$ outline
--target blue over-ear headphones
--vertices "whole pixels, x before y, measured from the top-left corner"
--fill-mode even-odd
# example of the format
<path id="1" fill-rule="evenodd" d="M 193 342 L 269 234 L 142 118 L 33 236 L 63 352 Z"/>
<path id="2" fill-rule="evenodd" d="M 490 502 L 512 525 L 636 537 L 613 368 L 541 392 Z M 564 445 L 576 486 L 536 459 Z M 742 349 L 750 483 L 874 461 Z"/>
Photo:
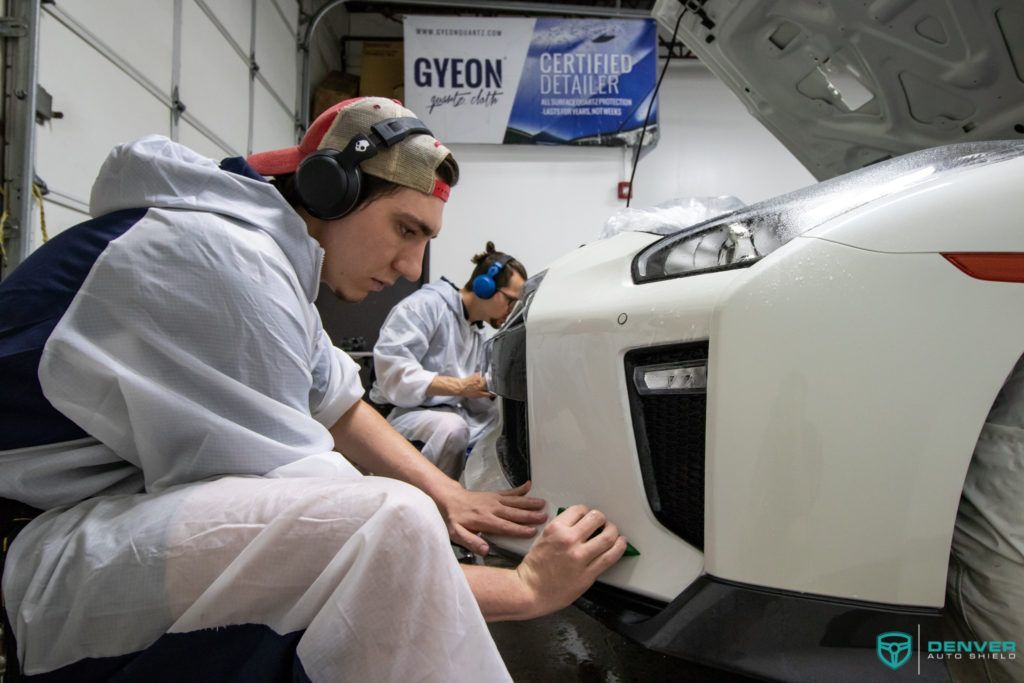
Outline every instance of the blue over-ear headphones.
<path id="1" fill-rule="evenodd" d="M 473 292 L 478 298 L 485 299 L 489 299 L 493 297 L 498 289 L 495 279 L 502 270 L 512 258 L 510 255 L 502 255 L 487 269 L 486 273 L 478 275 L 473 279 L 472 286 Z"/>

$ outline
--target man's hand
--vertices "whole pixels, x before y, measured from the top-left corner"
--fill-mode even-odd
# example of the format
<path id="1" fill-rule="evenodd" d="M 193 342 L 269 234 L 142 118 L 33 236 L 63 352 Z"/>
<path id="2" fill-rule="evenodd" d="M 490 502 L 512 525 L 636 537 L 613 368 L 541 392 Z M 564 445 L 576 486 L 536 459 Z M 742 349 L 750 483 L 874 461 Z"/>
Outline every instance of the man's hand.
<path id="1" fill-rule="evenodd" d="M 616 526 L 608 521 L 602 512 L 582 505 L 576 505 L 567 509 L 550 523 L 515 571 L 530 593 L 538 616 L 564 608 L 581 596 L 601 574 L 621 558 L 627 546 L 625 537 L 620 535 Z"/>
<path id="2" fill-rule="evenodd" d="M 486 381 L 479 372 L 472 375 L 461 379 L 461 386 L 459 395 L 468 398 L 493 398 L 494 394 L 488 390 Z"/>
<path id="3" fill-rule="evenodd" d="M 615 525 L 607 521 L 602 512 L 577 505 L 569 508 L 550 523 L 517 568 L 513 570 L 487 566 L 462 565 L 463 570 L 485 618 L 489 621 L 529 619 L 545 615 L 568 606 L 588 589 L 597 577 L 621 558 L 627 546 L 625 537 L 620 536 Z"/>
<path id="4" fill-rule="evenodd" d="M 475 373 L 467 377 L 456 377 L 440 375 L 435 376 L 426 390 L 427 396 L 456 396 L 468 398 L 494 398 L 494 394 L 488 390 L 486 381 L 480 373 Z"/>
<path id="5" fill-rule="evenodd" d="M 434 498 L 447 525 L 451 540 L 479 555 L 486 555 L 489 550 L 487 543 L 477 533 L 491 533 L 519 537 L 530 537 L 536 533 L 535 527 L 547 521 L 544 500 L 525 496 L 531 485 L 529 481 L 516 488 L 500 492 L 470 492 L 454 482 L 455 486 L 448 489 L 443 496 Z"/>
<path id="6" fill-rule="evenodd" d="M 374 409 L 360 400 L 330 429 L 337 449 L 354 464 L 378 475 L 387 476 L 407 482 L 426 492 L 435 502 L 448 528 L 451 539 L 475 553 L 485 555 L 489 550 L 486 542 L 475 534 L 485 532 L 529 538 L 536 533 L 535 526 L 547 521 L 544 500 L 525 496 L 530 488 L 530 483 L 503 492 L 470 492 L 442 472 L 425 458 Z"/>

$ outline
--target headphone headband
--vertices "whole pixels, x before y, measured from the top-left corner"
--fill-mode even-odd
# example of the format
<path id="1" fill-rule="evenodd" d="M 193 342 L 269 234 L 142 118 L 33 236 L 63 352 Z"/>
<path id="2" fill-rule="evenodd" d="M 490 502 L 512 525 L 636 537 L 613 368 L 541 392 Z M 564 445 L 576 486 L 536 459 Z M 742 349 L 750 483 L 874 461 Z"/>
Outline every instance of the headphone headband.
<path id="1" fill-rule="evenodd" d="M 511 255 L 503 254 L 493 261 L 489 267 L 488 272 L 492 277 L 496 277 L 512 259 Z"/>
<path id="2" fill-rule="evenodd" d="M 386 119 L 372 124 L 367 135 L 361 134 L 353 136 L 343 150 L 325 148 L 313 152 L 300 163 L 295 174 L 296 190 L 302 203 L 312 216 L 325 220 L 334 220 L 348 214 L 357 204 L 362 188 L 362 172 L 359 167 L 361 163 L 375 156 L 381 147 L 393 147 L 412 135 L 421 134 L 433 135 L 422 121 L 412 116 Z"/>
<path id="3" fill-rule="evenodd" d="M 403 140 L 413 134 L 422 134 L 433 135 L 422 121 L 413 117 L 401 117 L 383 120 L 372 125 L 371 130 L 379 139 L 379 144 L 389 147 L 399 144 Z"/>

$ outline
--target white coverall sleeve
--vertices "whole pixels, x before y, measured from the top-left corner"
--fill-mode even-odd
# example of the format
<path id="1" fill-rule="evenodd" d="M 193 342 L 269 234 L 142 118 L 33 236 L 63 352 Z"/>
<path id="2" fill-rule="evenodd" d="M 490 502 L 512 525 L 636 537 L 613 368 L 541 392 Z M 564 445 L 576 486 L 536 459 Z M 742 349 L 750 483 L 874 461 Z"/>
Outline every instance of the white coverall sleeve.
<path id="1" fill-rule="evenodd" d="M 353 358 L 339 348 L 335 347 L 317 319 L 318 332 L 315 343 L 310 400 L 310 407 L 312 415 L 318 422 L 328 428 L 332 427 L 345 412 L 362 398 L 363 388 L 358 380 L 359 366 Z M 351 381 L 354 376 L 356 381 Z"/>
<path id="2" fill-rule="evenodd" d="M 438 373 L 425 369 L 422 365 L 422 360 L 427 353 L 430 340 L 437 326 L 437 318 L 433 310 L 416 310 L 402 301 L 390 313 L 381 329 L 374 351 L 375 386 L 389 403 L 401 407 L 415 407 L 425 405 L 427 401 L 427 389 Z"/>
<path id="3" fill-rule="evenodd" d="M 269 237 L 254 235 L 241 241 L 231 227 L 210 214 L 151 210 L 135 227 L 107 246 L 45 347 L 39 372 L 43 392 L 55 407 L 122 458 L 142 469 L 147 492 L 226 474 L 260 475 L 311 456 L 324 456 L 334 450 L 333 439 L 323 423 L 352 407 L 362 393 L 356 369 L 327 348 L 315 308 L 307 301 L 285 256 Z"/>

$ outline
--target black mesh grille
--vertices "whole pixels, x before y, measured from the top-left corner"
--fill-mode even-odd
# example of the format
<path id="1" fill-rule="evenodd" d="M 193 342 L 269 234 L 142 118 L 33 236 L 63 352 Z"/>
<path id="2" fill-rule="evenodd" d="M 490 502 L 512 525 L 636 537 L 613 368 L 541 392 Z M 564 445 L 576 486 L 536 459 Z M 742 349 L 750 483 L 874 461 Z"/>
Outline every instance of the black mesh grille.
<path id="1" fill-rule="evenodd" d="M 497 444 L 497 451 L 499 462 L 506 476 L 513 486 L 518 486 L 530 479 L 529 438 L 527 416 L 527 402 L 507 399 L 502 399 L 503 419 L 503 430 Z"/>
<path id="2" fill-rule="evenodd" d="M 525 322 L 521 317 L 518 322 L 500 331 L 492 340 L 491 370 L 492 374 L 491 389 L 501 397 L 503 422 L 502 432 L 498 439 L 496 447 L 499 462 L 506 477 L 513 486 L 518 486 L 530 479 L 530 467 L 526 375 L 526 333 Z"/>
<path id="3" fill-rule="evenodd" d="M 650 505 L 657 519 L 667 528 L 698 549 L 704 549 L 704 485 L 706 394 L 640 395 L 635 388 L 633 376 L 635 367 L 657 364 L 708 359 L 708 342 L 696 343 L 635 350 L 626 354 L 625 366 L 633 424 L 644 484 Z"/>

